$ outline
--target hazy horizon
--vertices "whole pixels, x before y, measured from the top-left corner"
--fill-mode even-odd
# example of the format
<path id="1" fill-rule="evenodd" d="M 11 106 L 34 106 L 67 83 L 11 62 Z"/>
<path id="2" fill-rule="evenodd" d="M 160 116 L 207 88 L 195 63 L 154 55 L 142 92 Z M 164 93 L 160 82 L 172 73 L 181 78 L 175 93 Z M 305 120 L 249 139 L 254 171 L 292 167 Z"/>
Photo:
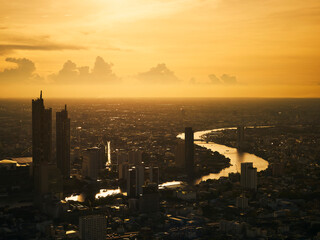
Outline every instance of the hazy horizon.
<path id="1" fill-rule="evenodd" d="M 264 0 L 260 1 L 218 0 L 209 1 L 205 0 L 112 0 L 108 1 L 94 0 L 55 2 L 50 0 L 25 2 L 21 1 L 1 1 L 0 18 L 0 97 L 35 97 L 41 89 L 46 93 L 46 97 L 99 97 L 281 97 L 320 98 L 320 44 L 320 2 L 316 0 L 303 2 L 296 0 Z"/>

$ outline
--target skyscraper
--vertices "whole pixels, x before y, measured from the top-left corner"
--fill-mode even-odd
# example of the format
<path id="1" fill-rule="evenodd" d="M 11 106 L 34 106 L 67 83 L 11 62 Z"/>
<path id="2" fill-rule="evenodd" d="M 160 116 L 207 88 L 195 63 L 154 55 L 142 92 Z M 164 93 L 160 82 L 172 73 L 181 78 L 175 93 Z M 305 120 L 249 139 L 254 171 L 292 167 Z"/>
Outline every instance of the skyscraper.
<path id="1" fill-rule="evenodd" d="M 45 109 L 44 102 L 42 98 L 42 92 L 41 90 L 40 97 L 35 100 L 33 98 L 32 103 L 32 139 L 33 165 L 34 167 L 38 165 L 43 162 L 51 162 L 52 146 L 52 109 Z"/>
<path id="2" fill-rule="evenodd" d="M 68 118 L 67 106 L 65 104 L 65 109 L 61 111 L 56 113 L 56 142 L 57 162 L 57 166 L 60 170 L 64 178 L 69 178 L 70 176 L 70 118 Z"/>
<path id="3" fill-rule="evenodd" d="M 176 147 L 175 152 L 175 163 L 176 167 L 183 168 L 185 167 L 185 143 L 181 141 L 179 141 Z"/>
<path id="4" fill-rule="evenodd" d="M 190 179 L 193 177 L 194 169 L 194 133 L 191 127 L 186 127 L 185 130 L 185 165 L 187 174 L 189 179 Z"/>
<path id="5" fill-rule="evenodd" d="M 252 162 L 244 162 L 246 163 L 241 163 L 241 186 L 245 189 L 256 190 L 257 188 L 257 168 L 254 168 Z"/>
<path id="6" fill-rule="evenodd" d="M 45 109 L 44 104 L 42 97 L 42 90 L 40 93 L 40 98 L 34 99 L 32 101 L 32 144 L 33 162 L 33 166 L 34 184 L 36 193 L 40 192 L 41 175 L 40 174 L 40 166 L 43 164 L 47 164 L 51 162 L 52 148 L 52 109 Z"/>
<path id="7" fill-rule="evenodd" d="M 97 179 L 99 176 L 99 174 L 104 167 L 106 162 L 105 150 L 105 146 L 100 146 L 102 147 L 95 147 L 89 148 L 84 152 L 82 166 L 82 175 L 91 179 Z"/>
<path id="8" fill-rule="evenodd" d="M 238 126 L 237 129 L 237 142 L 238 148 L 242 148 L 244 144 L 244 130 L 245 130 L 244 126 Z"/>

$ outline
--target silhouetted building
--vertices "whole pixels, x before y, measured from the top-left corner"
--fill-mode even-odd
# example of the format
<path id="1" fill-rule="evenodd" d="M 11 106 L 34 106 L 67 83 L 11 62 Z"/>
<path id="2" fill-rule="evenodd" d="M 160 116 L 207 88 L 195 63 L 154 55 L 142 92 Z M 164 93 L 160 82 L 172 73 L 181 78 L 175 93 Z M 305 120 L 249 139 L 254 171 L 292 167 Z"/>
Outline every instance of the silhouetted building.
<path id="1" fill-rule="evenodd" d="M 67 106 L 65 104 L 65 109 L 61 111 L 56 113 L 56 142 L 57 162 L 57 166 L 60 170 L 64 178 L 69 178 L 70 176 L 70 118 L 68 118 Z"/>
<path id="2" fill-rule="evenodd" d="M 132 166 L 132 167 L 128 169 L 127 178 L 127 192 L 128 196 L 135 198 L 136 197 L 140 197 L 142 194 L 143 190 L 143 186 L 150 184 L 154 184 L 158 186 L 159 182 L 159 168 L 157 167 L 150 167 L 142 165 L 138 165 L 136 166 Z"/>
<path id="3" fill-rule="evenodd" d="M 104 168 L 106 162 L 105 149 L 103 146 L 101 147 L 96 147 L 90 148 L 85 151 L 83 156 L 82 169 L 82 175 L 91 179 L 97 179 L 99 176 L 100 171 Z"/>
<path id="4" fill-rule="evenodd" d="M 129 164 L 138 165 L 142 163 L 142 151 L 138 150 L 131 150 L 133 151 L 129 151 L 128 156 L 128 160 Z"/>
<path id="5" fill-rule="evenodd" d="M 30 165 L 28 164 L 21 164 L 14 160 L 6 159 L 4 159 L 0 161 L 0 189 L 19 189 L 24 187 L 31 183 L 30 180 Z"/>
<path id="6" fill-rule="evenodd" d="M 33 165 L 34 185 L 36 193 L 40 193 L 40 168 L 41 164 L 46 163 L 51 163 L 52 147 L 52 109 L 45 109 L 41 90 L 40 96 L 41 97 L 35 100 L 32 100 L 32 145 Z"/>
<path id="7" fill-rule="evenodd" d="M 183 168 L 185 167 L 185 143 L 181 141 L 179 141 L 176 147 L 175 156 L 175 163 L 176 167 Z"/>
<path id="8" fill-rule="evenodd" d="M 194 170 L 194 133 L 191 127 L 186 127 L 185 130 L 185 166 L 188 177 L 189 178 L 193 178 Z"/>
<path id="9" fill-rule="evenodd" d="M 127 176 L 129 167 L 129 164 L 126 162 L 119 164 L 118 169 L 118 178 L 121 179 L 127 180 Z"/>
<path id="10" fill-rule="evenodd" d="M 39 178 L 40 180 L 40 184 L 39 193 L 43 195 L 46 194 L 51 194 L 55 196 L 59 199 L 62 199 L 63 189 L 63 178 L 61 172 L 57 167 L 55 164 L 50 164 L 44 163 L 40 165 L 40 174 Z"/>
<path id="11" fill-rule="evenodd" d="M 107 221 L 107 220 L 106 216 L 102 215 L 89 215 L 87 216 L 83 216 L 79 218 L 80 239 L 87 240 L 102 240 L 106 239 Z"/>
<path id="12" fill-rule="evenodd" d="M 242 148 L 244 144 L 244 130 L 245 130 L 244 126 L 238 126 L 237 129 L 237 142 L 238 148 Z"/>
<path id="13" fill-rule="evenodd" d="M 158 187 L 159 183 L 159 173 L 160 175 L 159 171 L 159 167 L 151 167 L 150 169 L 151 173 L 151 177 L 150 182 L 155 183 Z"/>
<path id="14" fill-rule="evenodd" d="M 133 168 L 128 169 L 127 180 L 127 196 L 130 198 L 136 198 L 137 196 L 137 178 L 137 169 L 135 167 L 131 167 Z"/>
<path id="15" fill-rule="evenodd" d="M 257 189 L 257 168 L 253 168 L 253 163 L 251 162 L 247 162 L 245 163 L 241 163 L 241 185 L 244 189 L 255 190 Z"/>
<path id="16" fill-rule="evenodd" d="M 152 183 L 145 186 L 143 186 L 142 195 L 139 200 L 139 208 L 140 212 L 150 214 L 150 213 L 154 213 L 159 211 L 159 198 L 158 185 L 154 183 Z"/>

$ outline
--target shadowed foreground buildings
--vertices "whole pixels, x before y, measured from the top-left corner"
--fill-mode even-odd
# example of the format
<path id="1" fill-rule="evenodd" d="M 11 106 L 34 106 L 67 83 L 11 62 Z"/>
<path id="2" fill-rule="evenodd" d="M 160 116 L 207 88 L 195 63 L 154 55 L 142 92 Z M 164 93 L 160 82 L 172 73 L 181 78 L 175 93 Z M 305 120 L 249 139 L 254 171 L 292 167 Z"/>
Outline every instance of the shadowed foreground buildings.
<path id="1" fill-rule="evenodd" d="M 106 234 L 107 220 L 106 216 L 102 215 L 87 215 L 89 216 L 84 216 L 80 217 L 79 221 L 80 239 L 87 240 L 102 240 L 106 239 Z"/>
<path id="2" fill-rule="evenodd" d="M 69 178 L 70 176 L 70 118 L 68 118 L 68 114 L 67 107 L 65 104 L 65 109 L 61 111 L 56 113 L 56 140 L 57 162 L 57 166 L 60 170 L 64 178 Z"/>

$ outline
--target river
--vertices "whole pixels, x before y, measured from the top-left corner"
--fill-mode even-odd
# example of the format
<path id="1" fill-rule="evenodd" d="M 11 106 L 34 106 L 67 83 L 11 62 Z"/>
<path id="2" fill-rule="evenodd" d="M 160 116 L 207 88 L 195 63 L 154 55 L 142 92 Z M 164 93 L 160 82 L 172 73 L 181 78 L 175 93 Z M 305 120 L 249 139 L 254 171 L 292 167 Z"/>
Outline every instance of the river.
<path id="1" fill-rule="evenodd" d="M 199 131 L 194 133 L 195 144 L 208 149 L 212 151 L 216 151 L 228 158 L 230 158 L 230 167 L 226 168 L 222 170 L 218 173 L 212 173 L 208 175 L 203 176 L 195 181 L 198 185 L 201 181 L 205 181 L 209 179 L 218 179 L 221 177 L 228 177 L 229 173 L 233 173 L 240 172 L 241 168 L 241 163 L 246 162 L 253 162 L 253 166 L 256 167 L 258 172 L 264 170 L 268 168 L 268 162 L 265 160 L 255 155 L 244 152 L 240 152 L 235 148 L 230 147 L 212 142 L 208 142 L 208 143 L 203 140 L 201 140 L 201 136 L 208 133 L 213 132 L 217 132 L 225 130 L 232 130 L 237 128 L 235 127 L 228 128 L 220 128 L 211 130 Z M 177 135 L 178 138 L 184 139 L 184 133 Z M 271 126 L 259 126 L 258 128 L 267 128 Z M 245 127 L 248 128 L 255 128 L 253 127 Z"/>

